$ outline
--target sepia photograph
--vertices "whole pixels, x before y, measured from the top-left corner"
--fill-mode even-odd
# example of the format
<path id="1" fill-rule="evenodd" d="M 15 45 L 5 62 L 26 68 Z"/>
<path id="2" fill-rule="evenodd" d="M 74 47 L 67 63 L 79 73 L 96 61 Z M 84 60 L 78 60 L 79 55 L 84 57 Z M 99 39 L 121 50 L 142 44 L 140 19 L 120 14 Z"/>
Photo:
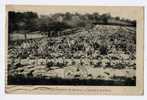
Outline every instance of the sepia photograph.
<path id="1" fill-rule="evenodd" d="M 31 86 L 45 86 L 72 87 L 76 88 L 77 87 L 91 87 L 96 89 L 97 86 L 101 87 L 120 87 L 118 88 L 129 87 L 134 88 L 139 86 L 141 90 L 143 86 L 143 17 L 143 7 L 115 7 L 87 6 L 44 6 L 15 6 L 7 5 L 7 31 L 6 39 L 7 37 L 6 52 L 7 50 L 6 59 L 6 87 L 9 86 L 15 87 L 20 86 L 26 87 Z M 143 89 L 138 92 L 142 93 Z M 7 90 L 11 90 L 11 88 L 7 88 Z M 103 91 L 107 92 L 107 89 Z"/>

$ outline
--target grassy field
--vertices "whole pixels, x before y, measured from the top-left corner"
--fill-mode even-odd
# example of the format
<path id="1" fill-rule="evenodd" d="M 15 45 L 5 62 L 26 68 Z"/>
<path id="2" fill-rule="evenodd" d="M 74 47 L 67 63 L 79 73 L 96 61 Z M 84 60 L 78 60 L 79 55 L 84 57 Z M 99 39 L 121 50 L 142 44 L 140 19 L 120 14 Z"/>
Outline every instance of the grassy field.
<path id="1" fill-rule="evenodd" d="M 10 39 L 13 41 L 20 40 L 24 40 L 25 38 L 24 34 L 21 32 L 22 33 L 16 32 L 14 32 L 14 33 L 10 35 Z M 27 39 L 36 39 L 46 37 L 46 35 L 44 35 L 39 32 L 34 32 L 32 33 L 28 33 L 27 35 Z"/>

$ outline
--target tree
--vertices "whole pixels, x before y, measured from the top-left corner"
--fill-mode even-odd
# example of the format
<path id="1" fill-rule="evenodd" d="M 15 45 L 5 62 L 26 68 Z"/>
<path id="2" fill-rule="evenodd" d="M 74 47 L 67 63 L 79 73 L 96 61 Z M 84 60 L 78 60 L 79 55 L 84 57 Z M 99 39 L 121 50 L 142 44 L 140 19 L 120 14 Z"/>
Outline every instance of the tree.
<path id="1" fill-rule="evenodd" d="M 64 18 L 64 20 L 70 20 L 72 16 L 73 15 L 69 12 L 66 12 Z"/>
<path id="2" fill-rule="evenodd" d="M 36 13 L 30 12 L 20 12 L 22 13 L 18 12 L 9 12 L 8 16 L 9 26 L 8 25 L 9 29 L 9 31 L 8 29 L 9 34 L 14 32 L 15 31 L 22 31 L 24 35 L 24 36 L 26 40 L 26 35 L 28 32 L 36 30 L 36 20 L 38 19 L 38 15 Z"/>
<path id="3" fill-rule="evenodd" d="M 57 36 L 59 32 L 63 31 L 64 29 L 71 28 L 68 24 L 60 20 L 54 20 L 57 18 L 46 16 L 41 16 L 39 19 L 38 23 L 39 27 L 39 30 L 42 32 L 47 32 L 48 34 L 48 36 Z"/>
<path id="4" fill-rule="evenodd" d="M 13 31 L 15 26 L 14 23 L 15 13 L 10 11 L 9 13 L 8 11 L 8 24 L 9 22 L 8 27 L 8 43 L 10 43 L 10 33 L 11 35 Z"/>
<path id="5" fill-rule="evenodd" d="M 100 17 L 99 13 L 95 13 L 97 12 L 93 13 L 94 19 L 96 21 L 97 21 L 101 18 Z"/>
<path id="6" fill-rule="evenodd" d="M 120 17 L 116 16 L 118 17 L 115 17 L 116 20 L 120 20 Z"/>
<path id="7" fill-rule="evenodd" d="M 104 24 L 107 24 L 109 19 L 111 18 L 111 15 L 108 13 L 104 14 L 103 15 L 102 13 L 101 18 Z"/>

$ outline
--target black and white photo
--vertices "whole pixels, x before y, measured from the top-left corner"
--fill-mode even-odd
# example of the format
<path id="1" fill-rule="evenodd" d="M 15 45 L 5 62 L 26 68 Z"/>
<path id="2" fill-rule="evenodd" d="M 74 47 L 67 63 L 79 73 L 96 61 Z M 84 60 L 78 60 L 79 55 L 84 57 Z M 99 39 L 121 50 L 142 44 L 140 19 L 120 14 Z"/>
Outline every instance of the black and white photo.
<path id="1" fill-rule="evenodd" d="M 128 86 L 135 87 L 137 84 L 137 67 L 137 53 L 137 28 L 139 23 L 137 18 L 130 14 L 126 10 L 126 15 L 124 11 L 118 13 L 116 8 L 113 9 L 117 11 L 107 11 L 95 10 L 82 12 L 78 10 L 69 11 L 67 6 L 67 10 L 62 11 L 58 9 L 54 12 L 51 12 L 46 9 L 45 12 L 41 11 L 33 10 L 20 10 L 8 11 L 8 31 L 7 66 L 7 85 L 21 85 L 25 86 L 30 85 L 65 86 Z"/>

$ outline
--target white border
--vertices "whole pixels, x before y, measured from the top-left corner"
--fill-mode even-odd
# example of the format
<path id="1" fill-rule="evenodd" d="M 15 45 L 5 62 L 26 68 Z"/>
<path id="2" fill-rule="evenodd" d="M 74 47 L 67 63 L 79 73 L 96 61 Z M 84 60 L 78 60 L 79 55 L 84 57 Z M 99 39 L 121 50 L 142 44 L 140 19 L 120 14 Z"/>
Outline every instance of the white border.
<path id="1" fill-rule="evenodd" d="M 136 100 L 142 100 L 146 99 L 147 100 L 147 90 L 146 92 L 147 86 L 146 87 L 147 81 L 147 60 L 147 37 L 146 33 L 147 27 L 147 19 L 146 21 L 147 15 L 147 0 L 5 0 L 0 0 L 0 100 L 22 100 L 31 99 L 40 100 L 47 99 L 54 100 L 61 99 L 72 100 L 81 99 L 86 100 L 93 99 L 112 100 L 110 99 L 117 100 L 125 100 L 129 99 Z M 111 96 L 73 96 L 49 95 L 11 95 L 5 94 L 4 76 L 5 74 L 5 64 L 4 60 L 5 50 L 5 30 L 5 5 L 7 4 L 19 4 L 23 5 L 25 4 L 42 5 L 80 5 L 103 5 L 108 6 L 106 5 L 120 6 L 118 5 L 125 6 L 129 5 L 138 6 L 144 6 L 145 8 L 145 24 L 144 29 L 145 27 L 144 35 L 145 37 L 144 42 L 145 40 L 144 61 L 144 74 L 145 78 L 144 83 L 144 96 L 122 96 L 124 97 L 118 96 L 113 97 Z"/>

